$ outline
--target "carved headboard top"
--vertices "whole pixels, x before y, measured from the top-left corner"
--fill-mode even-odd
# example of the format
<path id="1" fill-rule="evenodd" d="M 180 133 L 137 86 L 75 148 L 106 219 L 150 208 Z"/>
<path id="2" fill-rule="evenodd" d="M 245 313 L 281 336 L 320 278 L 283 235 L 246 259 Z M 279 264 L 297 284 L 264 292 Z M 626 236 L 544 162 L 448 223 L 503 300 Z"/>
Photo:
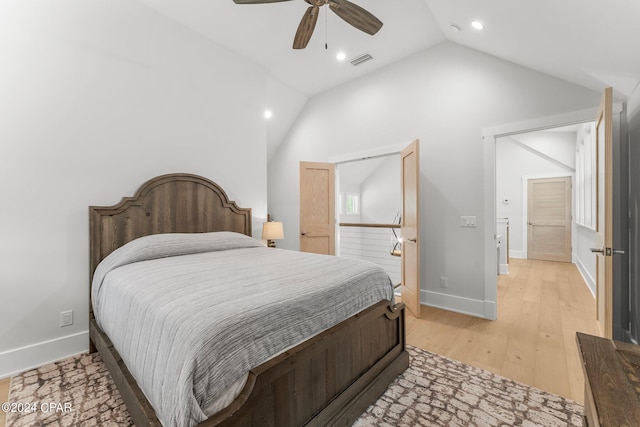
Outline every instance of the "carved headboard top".
<path id="1" fill-rule="evenodd" d="M 100 261 L 116 249 L 132 240 L 147 235 L 163 233 L 194 233 L 220 231 L 232 231 L 251 236 L 251 209 L 239 207 L 234 201 L 230 201 L 227 195 L 221 187 L 212 181 L 197 175 L 180 173 L 159 176 L 144 183 L 132 197 L 125 197 L 116 205 L 103 207 L 93 206 L 89 207 L 90 221 L 90 277 L 92 281 L 94 271 Z"/>

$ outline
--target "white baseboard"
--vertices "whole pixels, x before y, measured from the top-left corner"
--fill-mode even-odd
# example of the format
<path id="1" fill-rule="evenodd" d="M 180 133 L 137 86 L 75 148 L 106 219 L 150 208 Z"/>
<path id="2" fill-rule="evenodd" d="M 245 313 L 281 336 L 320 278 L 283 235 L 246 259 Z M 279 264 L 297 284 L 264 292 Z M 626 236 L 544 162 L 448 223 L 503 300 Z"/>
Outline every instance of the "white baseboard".
<path id="1" fill-rule="evenodd" d="M 509 273 L 509 268 L 508 264 L 500 264 L 499 267 L 499 274 L 503 275 L 504 274 L 508 275 Z"/>
<path id="2" fill-rule="evenodd" d="M 523 259 L 527 259 L 527 251 L 525 250 L 510 250 L 509 252 L 509 256 L 512 258 Z"/>
<path id="3" fill-rule="evenodd" d="M 596 281 L 590 274 L 586 268 L 581 261 L 579 257 L 576 256 L 574 262 L 593 296 L 595 297 Z"/>
<path id="4" fill-rule="evenodd" d="M 20 373 L 61 359 L 88 351 L 89 343 L 89 332 L 85 331 L 79 333 L 7 351 L 0 353 L 0 378 L 10 377 Z"/>
<path id="5" fill-rule="evenodd" d="M 437 292 L 421 290 L 421 304 L 450 311 L 482 318 L 492 319 L 492 313 L 495 313 L 495 302 L 471 299 Z"/>

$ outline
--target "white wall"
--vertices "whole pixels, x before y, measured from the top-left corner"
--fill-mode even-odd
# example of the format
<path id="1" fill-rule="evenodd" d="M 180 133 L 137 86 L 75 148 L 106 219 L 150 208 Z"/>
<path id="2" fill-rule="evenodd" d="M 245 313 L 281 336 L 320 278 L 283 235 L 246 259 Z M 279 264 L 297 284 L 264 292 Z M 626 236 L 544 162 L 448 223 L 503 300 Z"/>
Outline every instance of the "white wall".
<path id="1" fill-rule="evenodd" d="M 337 255 L 340 256 L 361 259 L 362 255 L 362 240 L 361 233 L 362 229 L 359 227 L 339 227 L 337 239 L 338 245 Z M 341 203 L 346 203 L 345 197 L 345 193 L 351 193 L 360 194 L 360 182 L 347 181 L 345 178 L 347 174 L 345 169 L 354 167 L 354 164 L 339 165 L 338 171 L 339 175 L 339 182 L 338 195 L 341 199 Z M 361 223 L 361 218 L 360 214 L 348 214 L 339 212 L 339 223 Z M 341 209 L 337 205 L 335 209 Z"/>
<path id="2" fill-rule="evenodd" d="M 544 131 L 531 132 L 513 135 L 512 138 L 529 148 L 535 151 L 537 155 L 542 157 L 546 156 L 548 160 L 555 163 L 559 166 L 563 166 L 567 169 L 575 170 L 575 165 L 576 161 L 575 156 L 576 139 L 577 137 L 576 132 L 571 131 L 549 130 L 542 130 Z"/>
<path id="3" fill-rule="evenodd" d="M 397 214 L 402 208 L 402 203 L 400 167 L 401 160 L 399 155 L 392 155 L 384 158 L 384 161 L 361 183 L 361 210 L 362 222 L 367 223 L 392 223 Z"/>
<path id="4" fill-rule="evenodd" d="M 299 249 L 299 190 L 298 175 L 299 161 L 326 161 L 330 158 L 411 141 L 416 138 L 421 139 L 421 241 L 422 303 L 483 316 L 483 305 L 496 304 L 492 296 L 485 302 L 484 272 L 484 182 L 482 128 L 593 107 L 599 103 L 600 94 L 566 82 L 452 43 L 443 43 L 355 81 L 312 98 L 306 105 L 298 120 L 269 163 L 269 210 L 284 220 L 286 240 L 279 246 L 291 249 Z M 460 215 L 477 215 L 478 228 L 460 228 Z M 447 276 L 449 285 L 446 289 L 439 287 L 440 276 Z"/>
<path id="5" fill-rule="evenodd" d="M 595 187 L 594 183 L 595 173 L 591 165 L 586 165 L 585 152 L 590 141 L 594 143 L 591 127 L 595 127 L 595 122 L 582 124 L 579 128 L 577 134 L 576 146 L 581 152 L 576 151 L 576 165 L 578 165 L 578 157 L 581 156 L 582 170 L 576 166 L 576 176 L 574 186 L 574 199 L 575 203 L 574 216 L 576 223 L 575 231 L 576 235 L 574 240 L 573 249 L 575 262 L 591 292 L 595 297 L 596 287 L 596 255 L 589 250 L 596 246 L 596 231 L 590 227 L 594 225 L 596 204 L 594 191 Z M 579 174 L 583 175 L 583 188 L 579 190 Z M 592 176 L 589 180 L 587 171 L 591 170 Z M 582 197 L 577 196 L 579 191 L 583 193 Z M 580 216 L 579 209 L 584 210 Z"/>
<path id="6" fill-rule="evenodd" d="M 575 228 L 574 249 L 575 264 L 576 264 L 592 294 L 595 296 L 596 288 L 596 255 L 590 251 L 590 248 L 595 247 L 596 233 L 593 229 L 585 227 L 581 225 L 577 225 Z"/>
<path id="7" fill-rule="evenodd" d="M 497 139 L 496 148 L 496 218 L 509 218 L 510 233 L 509 240 L 509 253 L 511 257 L 520 258 L 527 258 L 526 218 L 527 208 L 526 189 L 525 184 L 527 179 L 558 176 L 572 176 L 575 171 L 575 156 L 576 134 L 569 132 L 549 132 L 545 131 L 522 134 Z"/>
<path id="8" fill-rule="evenodd" d="M 267 211 L 265 124 L 262 115 L 266 102 L 267 78 L 261 68 L 138 4 L 127 0 L 44 0 L 16 1 L 0 2 L 0 192 L 3 202 L 0 211 L 0 286 L 3 304 L 0 313 L 0 376 L 88 349 L 88 205 L 113 205 L 148 179 L 163 173 L 186 172 L 200 174 L 219 183 L 240 206 L 253 208 L 254 233 L 259 233 Z M 74 326 L 58 327 L 59 312 L 74 309 Z"/>
<path id="9" fill-rule="evenodd" d="M 396 216 L 402 207 L 400 156 L 397 154 L 384 157 L 379 166 L 361 183 L 361 215 L 363 223 L 382 223 L 386 224 L 393 223 Z M 392 242 L 396 242 L 393 228 L 363 228 L 362 233 L 363 259 L 376 263 L 384 268 L 394 284 L 401 283 L 401 257 L 391 256 Z M 400 236 L 400 229 L 395 229 L 396 235 Z"/>
<path id="10" fill-rule="evenodd" d="M 360 215 L 355 215 L 340 214 L 340 222 L 373 224 L 392 223 L 401 207 L 400 178 L 400 158 L 398 154 L 388 156 L 349 162 L 338 165 L 339 183 L 339 193 L 352 192 L 360 195 Z M 339 227 L 338 232 L 339 252 L 340 256 L 362 259 L 378 264 L 387 272 L 394 283 L 400 283 L 400 258 L 390 254 L 395 237 L 391 228 Z M 399 230 L 395 230 L 397 235 L 401 234 Z"/>

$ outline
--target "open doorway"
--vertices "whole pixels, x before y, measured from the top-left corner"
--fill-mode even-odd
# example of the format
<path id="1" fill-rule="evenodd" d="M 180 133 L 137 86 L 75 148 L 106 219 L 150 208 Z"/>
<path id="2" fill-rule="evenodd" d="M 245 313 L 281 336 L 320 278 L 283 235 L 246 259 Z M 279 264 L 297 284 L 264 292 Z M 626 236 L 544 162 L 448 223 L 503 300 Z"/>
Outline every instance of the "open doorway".
<path id="1" fill-rule="evenodd" d="M 484 317 L 488 319 L 498 319 L 497 304 L 492 303 L 498 299 L 498 275 L 496 275 L 496 265 L 498 261 L 496 251 L 496 221 L 497 217 L 496 208 L 498 201 L 496 194 L 496 156 L 497 140 L 500 138 L 565 126 L 590 122 L 596 117 L 606 119 L 597 122 L 605 125 L 603 135 L 609 135 L 617 129 L 615 124 L 617 119 L 622 113 L 622 108 L 617 106 L 612 114 L 611 103 L 611 89 L 607 89 L 604 93 L 600 105 L 592 109 L 580 110 L 558 115 L 501 125 L 483 129 L 484 151 L 484 180 L 485 198 L 484 213 L 487 220 L 484 224 L 484 273 L 485 311 Z M 606 163 L 609 170 L 616 170 L 609 167 L 612 157 L 607 150 Z M 610 150 L 612 138 L 597 138 L 606 143 Z M 613 216 L 607 215 L 607 231 Z M 611 289 L 610 280 L 602 286 L 606 289 Z M 601 193 L 604 199 L 606 194 L 612 195 L 611 189 Z M 620 200 L 616 200 L 616 207 L 624 205 Z M 607 176 L 606 183 L 612 183 L 611 177 Z M 607 267 L 606 271 L 611 272 L 611 268 Z M 611 126 L 613 116 L 614 127 Z M 607 232 L 607 236 L 611 237 L 611 233 Z M 619 172 L 616 176 L 623 177 Z M 596 130 L 596 136 L 601 134 Z M 616 198 L 615 191 L 612 198 Z M 596 283 L 600 280 L 596 276 Z"/>
<path id="2" fill-rule="evenodd" d="M 400 153 L 395 153 L 377 157 L 361 159 L 336 164 L 337 188 L 336 194 L 337 202 L 337 216 L 339 220 L 336 247 L 336 254 L 343 257 L 362 259 L 378 264 L 388 273 L 394 285 L 399 285 L 401 280 L 400 237 L 400 228 L 402 204 L 400 161 Z M 396 286 L 396 292 L 400 293 L 400 287 Z"/>
<path id="3" fill-rule="evenodd" d="M 389 251 L 390 256 L 400 256 L 400 280 L 402 299 L 409 311 L 419 318 L 421 297 L 420 282 L 420 261 L 419 193 L 420 160 L 419 141 L 416 139 L 407 145 L 400 146 L 398 150 L 386 148 L 375 153 L 363 155 L 351 155 L 345 159 L 335 160 L 331 163 L 300 162 L 300 250 L 331 255 L 336 254 L 334 237 L 340 236 L 336 229 L 335 207 L 340 204 L 335 195 L 340 193 L 336 188 L 335 170 L 337 165 L 367 158 L 382 157 L 398 153 L 400 185 L 396 186 L 388 179 L 373 187 L 376 193 L 380 193 L 380 188 L 391 183 L 390 187 L 399 189 L 401 204 L 400 224 L 394 223 L 379 224 L 375 223 L 366 224 L 366 228 L 387 228 L 400 231 L 401 238 L 395 232 Z M 375 213 L 379 209 L 387 209 L 389 205 L 388 200 L 382 198 L 371 213 Z M 358 197 L 345 198 L 344 205 L 350 204 L 352 211 L 355 202 L 362 199 Z M 352 223 L 347 226 L 362 227 L 362 223 Z M 398 253 L 396 242 L 402 243 Z M 361 201 L 356 210 L 361 213 Z M 398 207 L 391 205 L 394 212 Z M 312 242 L 322 242 L 319 244 L 308 244 Z"/>
<path id="4" fill-rule="evenodd" d="M 508 135 L 496 138 L 496 228 L 506 254 L 499 254 L 499 273 L 508 273 L 508 259 L 533 259 L 571 262 L 575 263 L 592 293 L 595 294 L 595 258 L 589 250 L 595 246 L 595 178 L 594 169 L 595 165 L 594 122 L 584 123 Z M 504 236 L 504 224 L 508 224 L 508 237 Z"/>

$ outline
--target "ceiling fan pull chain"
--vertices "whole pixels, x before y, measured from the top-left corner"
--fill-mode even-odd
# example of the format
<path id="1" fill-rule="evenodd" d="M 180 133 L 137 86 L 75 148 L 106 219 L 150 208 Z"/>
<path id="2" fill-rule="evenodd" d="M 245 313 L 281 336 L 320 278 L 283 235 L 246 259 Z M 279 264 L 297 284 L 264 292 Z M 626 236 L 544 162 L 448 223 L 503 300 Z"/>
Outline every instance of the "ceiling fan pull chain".
<path id="1" fill-rule="evenodd" d="M 325 20 L 325 50 L 328 50 L 328 40 L 327 42 L 328 36 L 328 27 L 327 23 L 328 19 L 328 13 L 327 8 L 324 8 Z"/>

